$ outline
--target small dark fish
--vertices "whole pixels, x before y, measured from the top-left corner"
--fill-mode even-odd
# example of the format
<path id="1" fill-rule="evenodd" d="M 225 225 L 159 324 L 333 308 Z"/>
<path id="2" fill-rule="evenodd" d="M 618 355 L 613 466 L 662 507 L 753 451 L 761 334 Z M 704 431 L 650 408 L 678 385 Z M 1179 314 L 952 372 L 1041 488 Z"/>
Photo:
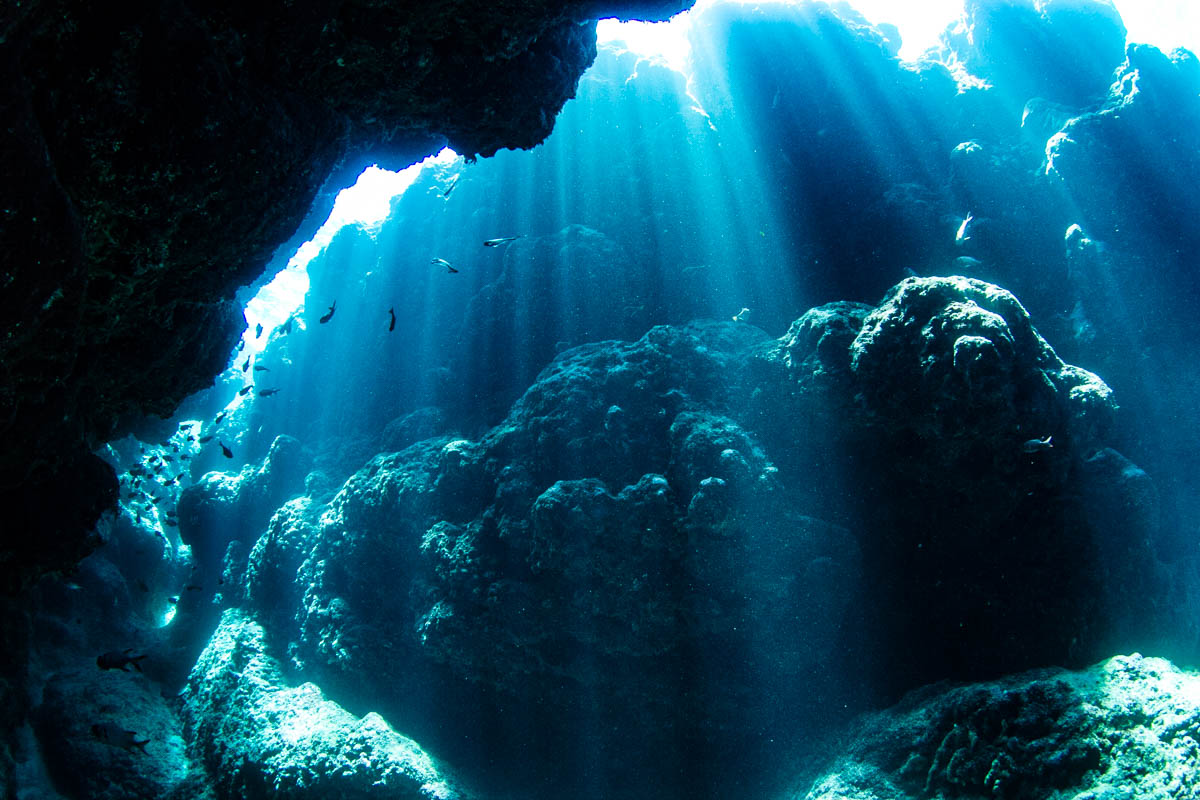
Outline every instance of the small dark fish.
<path id="1" fill-rule="evenodd" d="M 168 526 L 173 528 L 178 526 L 178 521 L 170 518 L 166 518 L 163 523 Z"/>
<path id="2" fill-rule="evenodd" d="M 198 441 L 201 444 L 205 444 L 211 441 L 215 438 L 214 435 L 209 434 L 201 437 Z"/>
<path id="3" fill-rule="evenodd" d="M 460 271 L 454 267 L 447 260 L 440 258 L 435 258 L 430 261 L 433 264 L 446 267 L 449 273 L 456 273 Z"/>
<path id="4" fill-rule="evenodd" d="M 203 587 L 199 585 L 193 584 L 189 584 L 184 587 L 186 591 L 202 591 Z"/>
<path id="5" fill-rule="evenodd" d="M 268 367 L 255 365 L 253 370 L 256 372 L 261 372 L 270 371 Z"/>
<path id="6" fill-rule="evenodd" d="M 244 372 L 248 371 L 251 363 L 251 359 L 248 355 L 242 366 L 242 371 Z"/>
<path id="7" fill-rule="evenodd" d="M 262 397 L 266 397 L 271 396 L 279 392 L 281 390 L 278 388 L 267 388 L 269 389 L 264 389 L 257 392 L 257 396 Z"/>
<path id="8" fill-rule="evenodd" d="M 176 475 L 175 479 L 176 481 L 180 481 L 185 477 L 187 473 L 186 472 L 182 472 L 177 475 Z"/>
<path id="9" fill-rule="evenodd" d="M 136 749 L 145 754 L 145 746 L 150 743 L 151 739 L 138 740 L 136 732 L 128 730 L 112 722 L 91 725 L 90 730 L 93 737 L 112 746 L 131 751 Z"/>
<path id="10" fill-rule="evenodd" d="M 324 324 L 330 321 L 335 314 L 336 304 L 336 299 L 333 304 L 329 308 L 328 313 L 318 319 L 320 324 Z"/>
<path id="11" fill-rule="evenodd" d="M 96 662 L 100 669 L 107 670 L 118 669 L 122 671 L 128 671 L 126 667 L 132 665 L 138 672 L 142 671 L 140 666 L 137 662 L 145 658 L 146 654 L 132 655 L 135 651 L 131 648 L 121 652 L 111 651 L 104 653 L 97 657 Z"/>
<path id="12" fill-rule="evenodd" d="M 226 411 L 220 411 L 216 416 L 214 420 L 214 425 L 220 425 L 223 420 L 224 420 L 229 413 Z"/>
<path id="13" fill-rule="evenodd" d="M 256 329 L 255 338 L 260 338 L 264 329 L 261 323 L 256 324 Z"/>
<path id="14" fill-rule="evenodd" d="M 390 316 L 390 321 L 388 329 L 389 333 L 390 332 L 394 331 L 396 323 L 396 317 L 393 308 L 389 308 L 388 312 Z"/>
<path id="15" fill-rule="evenodd" d="M 180 461 L 186 461 L 191 459 L 193 455 L 189 454 L 181 454 L 179 457 Z"/>
<path id="16" fill-rule="evenodd" d="M 486 240 L 482 243 L 486 247 L 494 247 L 522 238 L 522 236 L 500 237 Z"/>
<path id="17" fill-rule="evenodd" d="M 174 484 L 176 484 L 178 480 L 178 476 L 171 478 L 168 480 L 161 481 L 163 486 Z"/>
<path id="18" fill-rule="evenodd" d="M 291 333 L 293 328 L 294 316 L 289 316 L 285 323 L 281 326 L 281 330 L 282 334 L 286 335 Z"/>
<path id="19" fill-rule="evenodd" d="M 1036 438 L 1025 441 L 1022 445 L 1023 452 L 1030 454 L 1041 452 L 1053 448 L 1052 440 L 1052 436 L 1048 436 L 1043 439 Z"/>
<path id="20" fill-rule="evenodd" d="M 239 390 L 238 393 L 239 396 L 244 396 L 249 393 L 253 389 L 252 385 L 246 385 Z"/>
<path id="21" fill-rule="evenodd" d="M 174 596 L 170 596 L 167 598 L 167 602 L 172 605 L 176 605 L 179 603 L 180 597 L 176 595 Z"/>
<path id="22" fill-rule="evenodd" d="M 450 183 L 448 187 L 442 194 L 443 198 L 448 198 L 454 189 L 457 185 L 461 177 L 461 173 L 453 178 Z"/>
<path id="23" fill-rule="evenodd" d="M 233 458 L 233 452 L 218 439 L 218 443 L 221 449 L 224 456 L 231 459 Z"/>

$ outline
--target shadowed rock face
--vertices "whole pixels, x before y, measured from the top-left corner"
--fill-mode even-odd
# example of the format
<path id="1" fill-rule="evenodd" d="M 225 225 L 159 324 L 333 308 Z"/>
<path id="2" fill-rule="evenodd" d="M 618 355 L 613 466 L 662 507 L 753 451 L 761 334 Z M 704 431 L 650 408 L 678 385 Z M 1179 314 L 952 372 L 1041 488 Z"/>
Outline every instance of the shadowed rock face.
<path id="1" fill-rule="evenodd" d="M 71 564 L 88 551 L 82 533 L 115 498 L 115 483 L 88 451 L 125 430 L 124 420 L 148 413 L 167 414 L 221 370 L 243 324 L 234 291 L 258 278 L 277 247 L 318 223 L 336 191 L 366 162 L 403 167 L 448 144 L 464 155 L 489 155 L 504 147 L 532 147 L 543 139 L 595 53 L 593 19 L 615 15 L 664 18 L 687 4 L 650 0 L 643 2 L 524 2 L 518 12 L 479 2 L 433 2 L 416 6 L 369 2 L 242 4 L 137 3 L 101 10 L 60 2 L 20 4 L 0 15 L 0 111 L 6 121 L 0 156 L 0 183 L 9 188 L 0 215 L 0 320 L 6 333 L 0 343 L 0 494 L 14 524 L 0 566 L 2 585 L 15 589 L 43 569 Z"/>

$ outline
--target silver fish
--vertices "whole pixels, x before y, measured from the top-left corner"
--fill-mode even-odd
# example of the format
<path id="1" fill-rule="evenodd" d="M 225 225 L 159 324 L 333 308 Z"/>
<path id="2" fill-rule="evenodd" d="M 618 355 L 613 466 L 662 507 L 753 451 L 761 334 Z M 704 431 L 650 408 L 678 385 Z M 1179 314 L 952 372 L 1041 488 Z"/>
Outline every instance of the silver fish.
<path id="1" fill-rule="evenodd" d="M 1043 439 L 1036 438 L 1025 441 L 1022 445 L 1022 451 L 1029 454 L 1041 452 L 1053 448 L 1052 440 L 1052 436 L 1048 436 Z"/>
<path id="2" fill-rule="evenodd" d="M 961 247 L 971 238 L 967 232 L 968 226 L 973 220 L 973 214 L 969 213 L 963 220 L 957 231 L 955 241 L 956 246 Z"/>

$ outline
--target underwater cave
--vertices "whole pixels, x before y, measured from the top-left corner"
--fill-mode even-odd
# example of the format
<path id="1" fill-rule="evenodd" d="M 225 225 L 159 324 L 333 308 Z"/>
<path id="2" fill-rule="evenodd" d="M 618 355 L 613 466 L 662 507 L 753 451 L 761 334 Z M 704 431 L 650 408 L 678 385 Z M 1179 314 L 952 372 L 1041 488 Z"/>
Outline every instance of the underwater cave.
<path id="1" fill-rule="evenodd" d="M 1200 10 L 1184 0 L 780 0 L 575 0 L 559 3 L 153 3 L 103 8 L 62 1 L 19 4 L 0 12 L 3 207 L 0 219 L 0 502 L 0 788 L 12 800 L 425 798 L 429 800 L 1159 798 L 1200 794 L 1200 366 L 1192 339 L 1200 296 Z"/>

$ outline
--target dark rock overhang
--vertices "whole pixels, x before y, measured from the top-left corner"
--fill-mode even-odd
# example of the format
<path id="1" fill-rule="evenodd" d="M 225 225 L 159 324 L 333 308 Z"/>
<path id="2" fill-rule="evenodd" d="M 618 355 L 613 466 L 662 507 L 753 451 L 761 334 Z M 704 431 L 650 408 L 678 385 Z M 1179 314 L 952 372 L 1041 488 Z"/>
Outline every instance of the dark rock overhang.
<path id="1" fill-rule="evenodd" d="M 447 145 L 469 157 L 540 144 L 596 53 L 594 20 L 610 16 L 664 19 L 690 5 L 686 0 L 542 0 L 516 5 L 463 0 L 410 4 L 364 1 L 245 3 L 144 2 L 100 6 L 51 0 L 9 5 L 0 15 L 0 182 L 6 189 L 0 212 L 0 438 L 0 497 L 7 512 L 0 549 L 0 586 L 12 592 L 45 570 L 71 566 L 91 548 L 86 532 L 118 493 L 114 476 L 91 452 L 145 414 L 165 415 L 221 372 L 244 324 L 234 292 L 258 278 L 278 247 L 318 223 L 333 196 L 366 163 L 403 167 Z"/>

